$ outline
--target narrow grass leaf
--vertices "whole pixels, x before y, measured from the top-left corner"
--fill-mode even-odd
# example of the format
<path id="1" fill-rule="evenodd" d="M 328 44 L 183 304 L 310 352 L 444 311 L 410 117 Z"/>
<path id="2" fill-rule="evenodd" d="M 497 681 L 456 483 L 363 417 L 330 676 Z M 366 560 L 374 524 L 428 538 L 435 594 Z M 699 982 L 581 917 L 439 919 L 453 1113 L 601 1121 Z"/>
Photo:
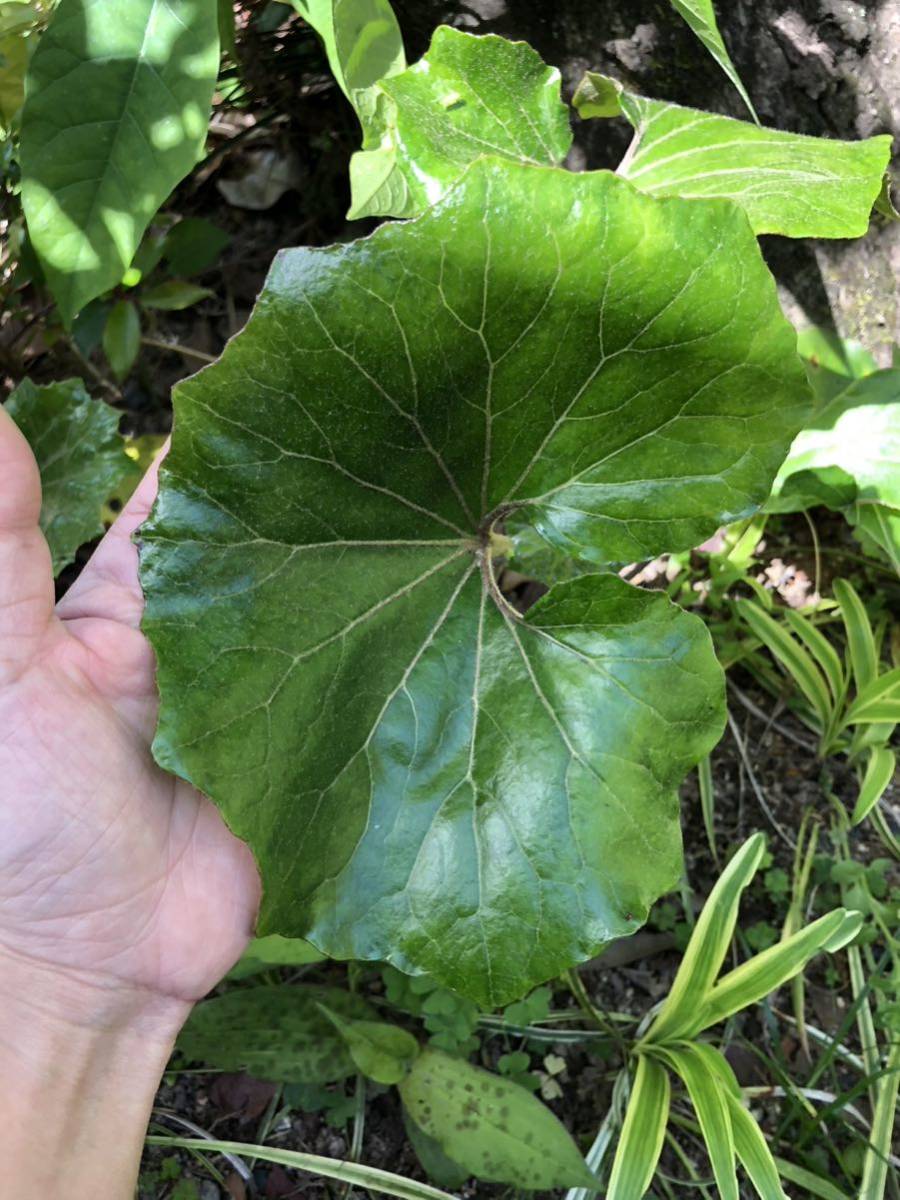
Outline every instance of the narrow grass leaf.
<path id="1" fill-rule="evenodd" d="M 693 1036 L 771 993 L 801 970 L 809 959 L 821 951 L 836 952 L 856 935 L 862 923 L 862 914 L 839 908 L 822 917 L 794 935 L 762 952 L 724 976 L 709 993 L 705 1001 L 697 1010 L 685 1036 Z"/>
<path id="2" fill-rule="evenodd" d="M 813 656 L 826 678 L 835 704 L 840 704 L 845 694 L 846 684 L 843 666 L 839 655 L 833 646 L 809 618 L 803 616 L 791 609 L 786 609 L 784 616 L 791 629 L 804 644 Z"/>
<path id="3" fill-rule="evenodd" d="M 708 1044 L 699 1042 L 694 1045 L 695 1051 L 703 1060 L 709 1071 L 717 1075 L 722 1085 L 731 1120 L 736 1155 L 762 1200 L 788 1200 L 781 1186 L 778 1170 L 765 1138 L 757 1123 L 744 1106 L 740 1087 L 732 1069 L 724 1056 Z"/>
<path id="4" fill-rule="evenodd" d="M 456 1200 L 449 1193 L 378 1168 L 302 1152 L 277 1149 L 271 1146 L 202 1138 L 185 1138 L 174 1136 L 150 1135 L 145 1139 L 148 1145 L 205 1152 L 238 1154 L 335 1179 L 353 1186 L 365 1188 L 405 1200 Z"/>
<path id="5" fill-rule="evenodd" d="M 852 1200 L 848 1195 L 832 1183 L 813 1172 L 790 1162 L 780 1157 L 776 1156 L 774 1160 L 781 1176 L 789 1182 L 795 1184 L 821 1200 Z"/>
<path id="6" fill-rule="evenodd" d="M 682 1079 L 686 1087 L 696 1114 L 707 1150 L 721 1200 L 739 1200 L 736 1170 L 736 1151 L 727 1090 L 716 1070 L 711 1069 L 696 1046 L 686 1044 L 677 1046 L 654 1047 L 653 1053 L 665 1061 Z"/>
<path id="7" fill-rule="evenodd" d="M 835 579 L 833 586 L 835 596 L 839 603 L 848 638 L 848 648 L 852 670 L 858 692 L 862 692 L 876 678 L 878 668 L 876 647 L 872 627 L 864 606 L 858 594 L 849 582 L 841 579 Z"/>
<path id="8" fill-rule="evenodd" d="M 636 1075 L 619 1140 L 605 1200 L 640 1200 L 650 1186 L 661 1151 L 668 1119 L 670 1100 L 670 1085 L 668 1075 L 664 1067 L 646 1055 L 640 1055 Z"/>
<path id="9" fill-rule="evenodd" d="M 877 803 L 891 782 L 896 769 L 896 754 L 886 746 L 875 746 L 870 750 L 858 797 L 851 818 L 851 825 L 859 824 Z"/>
<path id="10" fill-rule="evenodd" d="M 735 608 L 754 634 L 759 638 L 795 682 L 809 702 L 824 728 L 828 723 L 832 707 L 827 684 L 815 662 L 805 650 L 778 623 L 775 619 L 763 611 L 761 607 L 751 600 L 741 600 L 736 602 Z"/>
<path id="11" fill-rule="evenodd" d="M 895 1041 L 886 1065 L 886 1071 L 878 1083 L 871 1135 L 864 1160 L 863 1177 L 858 1200 L 883 1200 L 887 1178 L 888 1156 L 891 1151 L 900 1082 L 900 1041 Z"/>
<path id="12" fill-rule="evenodd" d="M 737 918 L 740 896 L 755 874 L 765 849 L 765 837 L 758 833 L 749 838 L 731 860 L 710 894 L 698 919 L 670 992 L 644 1040 L 655 1043 L 680 1036 L 692 1025 L 697 1012 L 720 970 L 732 938 Z"/>
<path id="13" fill-rule="evenodd" d="M 900 721 L 900 668 L 894 668 L 879 677 L 872 679 L 865 687 L 861 689 L 845 714 L 843 725 L 874 723 L 890 723 Z"/>

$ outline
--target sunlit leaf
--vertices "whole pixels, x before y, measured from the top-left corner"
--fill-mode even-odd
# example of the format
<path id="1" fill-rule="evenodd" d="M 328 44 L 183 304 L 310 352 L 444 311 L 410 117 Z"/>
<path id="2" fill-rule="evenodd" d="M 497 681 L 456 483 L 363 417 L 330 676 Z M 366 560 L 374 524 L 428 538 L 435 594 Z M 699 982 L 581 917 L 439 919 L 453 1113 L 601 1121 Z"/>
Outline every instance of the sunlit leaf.
<path id="1" fill-rule="evenodd" d="M 567 107 L 561 101 L 559 71 L 545 64 L 531 46 L 492 35 L 476 36 L 442 25 L 435 31 L 429 50 L 416 65 L 380 83 L 383 132 L 377 144 L 355 155 L 351 163 L 352 216 L 376 215 L 413 216 L 437 201 L 458 178 L 466 166 L 482 155 L 492 154 L 522 162 L 552 165 L 564 159 L 572 140 Z"/>
<path id="2" fill-rule="evenodd" d="M 132 259 L 150 219 L 175 186 L 194 166 L 203 150 L 219 56 L 217 5 L 206 0 L 113 0 L 60 0 L 29 66 L 21 136 L 22 201 L 32 243 L 63 317 L 69 321 L 87 302 L 118 283 Z"/>
<path id="3" fill-rule="evenodd" d="M 884 135 L 857 142 L 811 137 L 760 127 L 750 123 L 636 95 L 609 77 L 589 73 L 579 86 L 573 102 L 583 117 L 624 115 L 635 129 L 634 139 L 618 171 L 640 189 L 654 195 L 729 198 L 742 207 L 756 233 L 775 233 L 792 237 L 852 237 L 864 234 L 890 153 L 890 136 Z"/>
<path id="4" fill-rule="evenodd" d="M 696 545 L 723 522 L 754 512 L 807 405 L 793 338 L 743 216 L 731 206 L 654 201 L 609 173 L 581 174 L 482 159 L 443 202 L 415 221 L 386 226 L 359 243 L 281 253 L 254 315 L 221 360 L 177 389 L 175 435 L 155 514 L 141 533 L 146 629 L 157 653 L 162 706 L 155 755 L 215 799 L 233 830 L 252 844 L 265 881 L 259 932 L 306 937 L 331 957 L 376 958 L 431 976 L 487 1007 L 507 1003 L 643 922 L 653 899 L 676 883 L 680 864 L 676 784 L 721 734 L 722 680 L 704 625 L 657 594 L 630 587 L 613 574 L 590 574 L 558 585 L 523 618 L 497 595 L 492 572 L 505 514 L 514 509 L 552 543 L 599 565 Z"/>

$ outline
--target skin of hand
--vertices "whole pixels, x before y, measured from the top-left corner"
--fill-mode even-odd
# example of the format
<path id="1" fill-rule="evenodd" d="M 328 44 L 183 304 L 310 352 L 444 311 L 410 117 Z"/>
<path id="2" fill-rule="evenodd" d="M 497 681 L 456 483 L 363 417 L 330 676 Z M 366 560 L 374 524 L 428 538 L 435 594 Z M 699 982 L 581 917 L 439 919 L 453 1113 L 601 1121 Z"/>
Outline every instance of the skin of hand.
<path id="1" fill-rule="evenodd" d="M 39 528 L 40 484 L 35 458 L 12 421 L 0 407 L 0 1079 L 0 1131 L 5 1187 L 20 1200 L 59 1194 L 93 1200 L 131 1197 L 140 1149 L 155 1088 L 177 1032 L 194 1002 L 208 992 L 239 957 L 251 933 L 259 898 L 259 878 L 248 848 L 229 833 L 214 806 L 186 783 L 159 770 L 149 752 L 157 711 L 154 656 L 139 627 L 142 605 L 132 534 L 147 514 L 157 491 L 156 463 L 61 603 L 55 607 L 50 553 Z"/>

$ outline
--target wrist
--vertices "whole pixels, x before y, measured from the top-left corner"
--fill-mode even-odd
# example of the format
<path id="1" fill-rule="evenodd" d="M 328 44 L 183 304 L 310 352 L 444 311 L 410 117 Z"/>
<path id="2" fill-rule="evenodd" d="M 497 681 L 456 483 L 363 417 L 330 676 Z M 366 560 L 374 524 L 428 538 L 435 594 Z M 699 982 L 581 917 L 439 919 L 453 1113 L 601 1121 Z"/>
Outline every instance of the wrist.
<path id="1" fill-rule="evenodd" d="M 114 1200 L 130 1196 L 154 1096 L 179 1029 L 190 1009 L 190 1004 L 129 985 L 26 960 L 0 951 L 0 1079 L 0 1111 L 6 1167 L 16 1185 L 9 1193 L 30 1200 L 59 1193 L 60 1180 L 79 1180 L 79 1185 L 65 1193 L 73 1200 Z"/>

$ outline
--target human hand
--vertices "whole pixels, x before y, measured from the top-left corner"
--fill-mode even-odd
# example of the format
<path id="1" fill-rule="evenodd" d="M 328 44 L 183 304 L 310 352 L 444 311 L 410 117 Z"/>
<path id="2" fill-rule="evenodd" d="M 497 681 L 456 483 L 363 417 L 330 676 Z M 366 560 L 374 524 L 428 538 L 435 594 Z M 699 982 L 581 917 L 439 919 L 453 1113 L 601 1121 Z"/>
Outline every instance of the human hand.
<path id="1" fill-rule="evenodd" d="M 65 978 L 68 1007 L 76 983 L 87 1021 L 116 1021 L 119 1007 L 172 1000 L 189 1004 L 207 992 L 238 958 L 250 934 L 258 901 L 258 878 L 249 850 L 229 833 L 214 806 L 185 783 L 159 770 L 149 752 L 157 705 L 153 655 L 139 628 L 142 605 L 132 533 L 148 513 L 156 492 L 156 471 L 152 468 L 68 594 L 54 610 L 50 554 L 38 527 L 40 481 L 33 455 L 8 415 L 0 408 L 0 968 L 27 965 L 50 983 Z"/>

